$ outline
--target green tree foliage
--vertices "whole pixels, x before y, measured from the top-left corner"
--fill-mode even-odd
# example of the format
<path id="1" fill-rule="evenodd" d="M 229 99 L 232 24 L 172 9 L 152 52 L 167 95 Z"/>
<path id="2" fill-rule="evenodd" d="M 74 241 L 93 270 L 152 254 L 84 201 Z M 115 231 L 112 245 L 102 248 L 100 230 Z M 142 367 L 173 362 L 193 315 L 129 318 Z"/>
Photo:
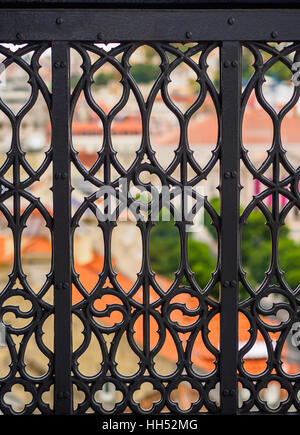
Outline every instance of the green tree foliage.
<path id="1" fill-rule="evenodd" d="M 168 222 L 164 221 L 160 221 L 152 228 L 150 236 L 150 251 L 151 267 L 155 272 L 168 278 L 172 278 L 179 265 L 180 257 L 180 242 L 178 230 L 173 221 Z"/>
<path id="2" fill-rule="evenodd" d="M 70 83 L 71 89 L 74 89 L 80 78 L 80 76 L 76 74 L 72 74 L 70 78 Z"/>
<path id="3" fill-rule="evenodd" d="M 262 283 L 271 261 L 272 245 L 270 229 L 266 224 L 266 219 L 259 209 L 254 209 L 248 218 L 242 230 L 241 256 L 243 268 L 247 273 L 247 278 L 255 289 Z M 168 222 L 159 222 L 152 230 L 150 240 L 150 256 L 152 268 L 157 273 L 172 279 L 174 273 L 178 267 L 180 259 L 180 242 L 179 233 L 173 221 Z M 279 264 L 284 273 L 284 278 L 291 288 L 295 289 L 300 283 L 300 244 L 291 239 L 290 231 L 287 226 L 281 226 L 278 247 Z M 210 247 L 206 244 L 193 239 L 193 233 L 190 232 L 188 246 L 189 264 L 200 287 L 204 288 L 211 277 L 211 273 L 215 270 L 216 258 Z M 210 216 L 205 211 L 204 225 L 216 243 L 216 231 L 212 225 Z M 220 202 L 218 198 L 214 198 L 210 202 L 217 212 L 220 213 Z M 240 300 L 245 298 L 249 295 L 241 285 L 240 290 Z M 217 298 L 217 288 L 212 295 Z"/>
<path id="4" fill-rule="evenodd" d="M 262 282 L 269 267 L 271 260 L 272 247 L 271 234 L 270 230 L 266 224 L 265 216 L 258 210 L 254 210 L 250 215 L 244 228 L 242 234 L 242 247 L 241 252 L 243 267 L 247 271 L 249 280 L 255 288 Z M 279 266 L 284 273 L 284 277 L 288 284 L 294 289 L 300 284 L 300 271 L 299 267 L 300 253 L 300 245 L 291 239 L 289 228 L 285 225 L 280 228 L 279 236 L 278 249 Z"/>
<path id="5" fill-rule="evenodd" d="M 242 55 L 242 80 L 243 82 L 247 82 L 255 71 L 253 66 L 252 66 L 254 62 L 254 58 L 250 51 L 244 47 L 243 46 Z"/>
<path id="6" fill-rule="evenodd" d="M 276 62 L 266 73 L 267 76 L 270 76 L 279 81 L 285 81 L 287 82 L 291 80 L 292 74 L 291 70 L 285 65 L 281 62 Z"/>
<path id="7" fill-rule="evenodd" d="M 281 62 L 277 61 L 266 71 L 266 76 L 272 77 L 274 79 L 278 81 L 287 82 L 291 81 L 292 74 L 291 70 L 285 65 Z M 254 57 L 250 51 L 243 46 L 242 59 L 242 80 L 245 84 L 251 77 L 255 71 L 253 66 L 254 62 Z M 214 73 L 213 81 L 216 87 L 219 88 L 220 76 L 218 68 Z M 265 60 L 266 62 L 269 57 L 267 53 L 263 53 L 264 62 Z"/>
<path id="8" fill-rule="evenodd" d="M 279 245 L 279 261 L 281 269 L 285 272 L 284 277 L 287 282 L 292 289 L 296 289 L 300 283 L 300 270 L 299 266 L 300 262 L 300 245 L 294 241 L 290 239 L 286 238 L 280 238 Z"/>
<path id="9" fill-rule="evenodd" d="M 157 65 L 141 63 L 137 63 L 132 66 L 130 70 L 131 75 L 133 76 L 137 83 L 142 83 L 146 84 L 156 80 L 160 72 L 160 68 Z"/>
<path id="10" fill-rule="evenodd" d="M 276 61 L 266 72 L 266 75 L 273 78 L 278 81 L 284 81 L 288 82 L 291 78 L 292 74 L 290 69 L 285 65 L 281 62 Z M 248 81 L 254 72 L 255 70 L 253 66 L 254 58 L 250 51 L 244 48 L 243 49 L 242 72 L 242 78 L 243 82 Z M 264 62 L 270 57 L 266 54 L 262 57 L 264 57 Z"/>
<path id="11" fill-rule="evenodd" d="M 178 268 L 180 261 L 180 239 L 179 232 L 173 220 L 167 222 L 163 221 L 158 222 L 151 230 L 150 241 L 150 260 L 153 271 L 170 279 L 174 279 L 174 273 Z M 208 245 L 193 239 L 190 232 L 188 243 L 189 266 L 195 275 L 195 279 L 203 289 L 210 279 L 216 266 L 216 259 Z M 186 283 L 185 278 L 183 283 Z"/>
<path id="12" fill-rule="evenodd" d="M 109 84 L 114 78 L 114 73 L 112 72 L 100 72 L 96 75 L 95 76 L 94 81 L 95 85 L 101 86 L 102 85 L 104 86 Z"/>
<path id="13" fill-rule="evenodd" d="M 216 258 L 213 254 L 210 247 L 206 244 L 202 242 L 196 240 L 192 238 L 192 233 L 190 233 L 188 243 L 188 253 L 189 263 L 190 267 L 199 286 L 203 289 L 212 277 L 212 273 L 216 267 Z"/>

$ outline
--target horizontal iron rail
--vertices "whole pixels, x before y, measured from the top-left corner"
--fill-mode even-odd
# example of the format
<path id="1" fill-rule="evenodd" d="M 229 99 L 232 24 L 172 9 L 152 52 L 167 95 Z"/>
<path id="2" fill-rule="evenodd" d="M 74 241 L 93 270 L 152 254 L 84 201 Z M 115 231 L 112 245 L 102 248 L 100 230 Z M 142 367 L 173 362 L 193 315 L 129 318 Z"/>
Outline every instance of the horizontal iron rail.
<path id="1" fill-rule="evenodd" d="M 172 41 L 176 42 L 205 41 L 229 41 L 233 40 L 264 41 L 282 41 L 299 40 L 300 10 L 295 9 L 285 10 L 268 9 L 264 10 L 227 10 L 223 9 L 211 10 L 197 9 L 193 10 L 167 9 L 87 9 L 83 10 L 35 9 L 16 10 L 12 9 L 1 9 L 0 20 L 0 40 L 5 42 L 26 41 L 53 41 L 57 40 L 80 41 L 118 42 L 125 41 Z"/>
<path id="2" fill-rule="evenodd" d="M 41 8 L 50 7 L 61 7 L 65 8 L 80 7 L 85 8 L 89 6 L 96 7 L 109 7 L 113 8 L 120 7 L 129 7 L 129 6 L 142 8 L 153 7 L 153 8 L 158 7 L 187 8 L 191 7 L 196 8 L 214 8 L 218 7 L 225 8 L 251 8 L 268 7 L 272 8 L 277 7 L 283 8 L 300 7 L 300 0 L 290 0 L 286 1 L 280 0 L 0 0 L 0 6 L 13 7 L 19 8 L 24 7 L 37 7 Z"/>

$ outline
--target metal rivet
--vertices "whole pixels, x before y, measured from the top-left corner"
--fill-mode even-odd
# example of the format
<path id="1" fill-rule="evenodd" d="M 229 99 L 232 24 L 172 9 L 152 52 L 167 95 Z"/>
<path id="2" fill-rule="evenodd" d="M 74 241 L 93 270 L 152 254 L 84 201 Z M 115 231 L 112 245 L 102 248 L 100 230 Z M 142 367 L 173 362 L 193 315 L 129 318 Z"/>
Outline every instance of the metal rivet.
<path id="1" fill-rule="evenodd" d="M 16 35 L 17 39 L 22 40 L 24 39 L 24 37 L 22 33 L 17 33 Z"/>
<path id="2" fill-rule="evenodd" d="M 55 68 L 59 68 L 60 64 L 59 62 L 55 62 L 54 65 Z"/>
<path id="3" fill-rule="evenodd" d="M 224 389 L 222 393 L 224 397 L 225 396 L 229 396 L 230 394 L 230 393 L 229 389 Z"/>
<path id="4" fill-rule="evenodd" d="M 236 390 L 235 389 L 231 389 L 229 392 L 230 396 L 234 396 L 236 394 Z"/>
<path id="5" fill-rule="evenodd" d="M 61 61 L 63 62 L 60 62 L 60 66 L 61 68 L 65 68 L 66 65 L 65 62 Z"/>
<path id="6" fill-rule="evenodd" d="M 231 62 L 231 66 L 233 67 L 237 67 L 238 63 L 236 60 L 234 60 Z"/>
<path id="7" fill-rule="evenodd" d="M 69 286 L 68 282 L 59 282 L 56 286 L 55 285 L 56 289 L 60 290 L 63 289 L 67 289 Z"/>
<path id="8" fill-rule="evenodd" d="M 191 39 L 192 37 L 192 32 L 186 32 L 186 35 L 185 35 L 187 39 Z"/>
<path id="9" fill-rule="evenodd" d="M 55 178 L 58 179 L 65 179 L 69 176 L 68 175 L 66 172 L 62 173 L 58 172 L 56 173 L 55 174 Z"/>
<path id="10" fill-rule="evenodd" d="M 59 392 L 58 391 L 57 396 L 59 399 L 68 398 L 70 397 L 70 394 L 67 392 Z"/>
<path id="11" fill-rule="evenodd" d="M 226 61 L 225 60 L 223 64 L 225 68 L 228 68 L 230 66 L 230 62 L 231 61 L 227 60 Z"/>
<path id="12" fill-rule="evenodd" d="M 235 18 L 233 17 L 229 17 L 231 18 L 228 18 L 227 22 L 229 25 L 233 25 L 235 22 Z"/>
<path id="13" fill-rule="evenodd" d="M 225 281 L 223 284 L 223 285 L 225 288 L 229 287 L 229 281 Z"/>
<path id="14" fill-rule="evenodd" d="M 59 17 L 56 19 L 56 23 L 58 24 L 62 24 L 63 22 L 63 18 Z"/>
<path id="15" fill-rule="evenodd" d="M 232 287 L 236 286 L 237 282 L 235 280 L 231 280 L 233 281 L 230 281 L 230 286 Z"/>
<path id="16" fill-rule="evenodd" d="M 231 177 L 234 178 L 238 177 L 237 176 L 237 172 L 236 171 L 232 171 L 231 173 Z"/>
<path id="17" fill-rule="evenodd" d="M 274 39 L 278 37 L 278 32 L 277 31 L 273 31 L 271 34 L 271 37 Z"/>
<path id="18" fill-rule="evenodd" d="M 230 171 L 226 171 L 224 175 L 225 178 L 228 179 L 232 176 L 231 175 Z"/>

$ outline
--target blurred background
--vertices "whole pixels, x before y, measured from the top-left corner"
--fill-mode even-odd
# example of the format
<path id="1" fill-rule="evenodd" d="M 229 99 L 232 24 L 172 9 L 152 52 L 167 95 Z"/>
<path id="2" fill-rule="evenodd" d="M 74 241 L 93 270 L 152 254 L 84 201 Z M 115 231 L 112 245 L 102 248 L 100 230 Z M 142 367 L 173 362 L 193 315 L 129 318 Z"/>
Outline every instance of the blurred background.
<path id="1" fill-rule="evenodd" d="M 20 254 L 24 273 L 31 288 L 38 295 L 51 270 L 51 234 L 41 213 L 36 208 L 28 219 L 22 234 Z M 94 288 L 104 264 L 104 244 L 102 231 L 94 214 L 87 210 L 82 216 L 73 237 L 74 267 L 80 282 L 89 294 Z M 264 214 L 256 207 L 250 214 L 241 233 L 241 261 L 248 280 L 254 291 L 258 290 L 266 275 L 271 261 L 272 249 L 271 235 Z M 111 257 L 118 283 L 127 293 L 132 288 L 142 267 L 142 236 L 134 218 L 117 221 L 111 241 Z M 160 288 L 167 292 L 175 278 L 180 261 L 180 239 L 178 229 L 172 219 L 168 222 L 157 221 L 150 234 L 150 262 Z M 75 106 L 72 122 L 72 144 L 82 165 L 88 169 L 92 168 L 103 146 L 103 123 L 87 102 L 82 91 Z M 19 131 L 21 147 L 30 166 L 35 170 L 39 168 L 51 146 L 51 127 L 49 111 L 40 92 L 35 104 L 22 120 Z M 272 146 L 274 133 L 271 117 L 260 104 L 253 89 L 246 105 L 242 126 L 242 142 L 253 165 L 259 169 Z M 134 161 L 142 139 L 141 111 L 132 90 L 126 104 L 116 115 L 111 125 L 111 141 L 119 162 L 127 170 Z M 180 127 L 177 117 L 167 106 L 159 91 L 151 112 L 149 132 L 151 146 L 160 165 L 166 170 L 173 160 L 180 141 Z M 203 289 L 210 285 L 218 261 L 218 241 L 216 229 L 211 223 L 211 217 L 205 210 L 202 231 L 189 234 L 188 250 L 189 264 L 198 285 Z M 208 93 L 201 107 L 192 115 L 187 127 L 188 142 L 196 160 L 203 169 L 208 164 L 218 143 L 218 118 L 213 100 Z M 300 282 L 300 214 L 296 206 L 287 215 L 278 240 L 279 263 L 290 290 L 297 290 Z M 119 102 L 123 92 L 122 75 L 109 61 L 95 71 L 91 88 L 92 98 L 106 114 Z M 195 72 L 186 62 L 180 62 L 169 76 L 168 96 L 182 113 L 186 113 L 202 91 Z M 277 113 L 288 103 L 294 92 L 291 69 L 279 60 L 267 70 L 262 88 L 264 97 Z M 139 46 L 130 57 L 130 72 L 146 101 L 161 70 L 159 53 L 150 46 Z M 28 102 L 31 92 L 28 74 L 14 62 L 5 70 L 5 81 L 0 88 L 0 98 L 15 115 Z M 299 141 L 300 107 L 298 102 L 288 111 L 281 124 L 281 140 L 289 161 L 294 168 L 298 168 L 300 155 Z M 13 233 L 4 214 L 0 212 L 0 289 L 6 288 L 13 265 L 14 253 Z M 2 318 L 2 338 L 0 354 L 0 375 L 3 380 L 8 373 L 11 358 L 6 342 L 5 329 L 8 324 L 19 331 L 31 322 L 30 318 L 18 318 L 13 312 L 5 312 Z M 256 342 L 244 357 L 244 369 L 255 376 L 267 368 L 268 350 L 262 334 L 258 332 Z M 27 372 L 37 379 L 47 373 L 49 361 L 31 334 L 24 359 Z M 79 370 L 85 376 L 96 376 L 101 367 L 102 353 L 97 338 L 93 335 L 88 349 L 78 358 Z M 97 191 L 97 187 L 85 179 L 73 163 L 71 167 L 72 201 L 73 216 L 85 198 Z M 206 375 L 215 371 L 215 357 L 205 345 L 200 333 L 191 356 L 195 373 Z M 178 354 L 171 335 L 167 333 L 164 345 L 155 359 L 155 368 L 158 373 L 166 375 L 175 371 Z M 259 195 L 265 188 L 262 182 L 254 177 L 241 160 L 241 214 L 255 195 Z M 52 170 L 50 165 L 39 180 L 28 187 L 29 193 L 40 199 L 51 216 L 53 212 L 52 190 Z M 125 334 L 120 343 L 116 357 L 119 372 L 125 376 L 133 375 L 138 369 L 139 357 L 132 351 Z M 218 215 L 220 211 L 219 186 L 219 161 L 200 183 L 208 200 Z M 300 355 L 289 334 L 282 353 L 283 370 L 288 374 L 297 374 L 300 370 Z M 12 126 L 4 111 L 0 111 L 0 164 L 4 165 L 12 145 Z M 170 398 L 183 410 L 188 410 L 200 395 L 188 382 L 181 382 Z M 94 397 L 105 410 L 111 410 L 123 397 L 112 382 L 106 382 Z M 150 383 L 144 383 L 133 396 L 143 409 L 150 409 L 161 396 Z M 17 412 L 21 412 L 32 397 L 20 384 L 6 394 L 5 401 Z M 260 396 L 274 410 L 287 395 L 278 382 L 271 382 Z M 207 73 L 215 88 L 219 93 L 219 49 L 215 48 L 209 53 Z M 78 52 L 71 48 L 71 94 L 82 76 L 82 59 Z M 244 46 L 242 80 L 244 90 L 255 71 L 253 54 Z M 40 58 L 40 75 L 51 93 L 51 50 L 46 50 Z M 250 322 L 241 311 L 239 317 L 239 345 L 242 349 L 250 339 Z M 43 324 L 43 343 L 53 352 L 53 314 Z M 210 320 L 208 337 L 213 346 L 219 348 L 219 314 Z M 73 318 L 73 349 L 77 350 L 83 341 L 82 324 L 77 315 Z M 21 296 L 12 296 L 4 304 L 16 306 L 23 312 L 30 310 L 32 303 Z M 190 317 L 175 309 L 172 320 L 184 325 L 191 325 L 199 316 Z M 282 310 L 275 315 L 271 315 L 265 320 L 272 325 L 286 321 L 289 312 Z M 286 298 L 276 293 L 264 298 L 263 305 L 266 309 Z M 122 320 L 120 312 L 97 320 L 104 325 L 114 325 Z M 191 309 L 197 309 L 199 301 L 187 293 L 179 301 Z M 105 295 L 96 307 L 100 310 L 118 301 L 115 296 Z M 152 348 L 158 342 L 157 324 L 155 320 L 150 322 Z M 135 341 L 141 344 L 143 340 L 142 321 L 135 325 Z M 250 397 L 249 391 L 240 384 L 239 393 L 239 406 Z M 219 285 L 211 286 L 209 297 L 215 302 L 219 302 Z M 51 285 L 42 298 L 49 305 L 53 305 L 53 290 Z M 43 394 L 43 400 L 52 407 L 53 386 Z M 9 335 L 19 350 L 24 335 L 17 333 Z M 73 304 L 78 304 L 84 298 L 74 285 L 73 290 Z M 219 405 L 219 384 L 210 393 L 210 399 Z M 83 400 L 83 393 L 74 388 L 74 408 Z M 197 44 L 169 44 L 183 52 Z M 240 284 L 240 302 L 245 301 L 249 296 L 247 289 Z M 14 201 L 12 195 L 3 203 L 14 214 Z M 7 180 L 12 181 L 15 174 L 11 166 L 5 174 Z M 21 197 L 21 214 L 25 211 L 30 202 Z M 265 205 L 272 211 L 272 195 L 264 199 Z M 114 334 L 104 334 L 108 350 Z M 273 175 L 271 165 L 263 174 L 271 180 Z M 187 345 L 188 335 L 183 333 L 181 337 L 183 348 Z M 280 209 L 287 204 L 287 197 L 280 196 Z M 102 181 L 104 176 L 101 166 L 95 175 Z M 108 51 L 119 45 L 97 45 Z M 13 52 L 20 48 L 11 44 L 3 44 Z M 289 175 L 282 167 L 280 176 L 283 181 Z M 99 57 L 96 53 L 89 52 L 93 64 Z M 158 186 L 161 182 L 152 175 L 149 179 Z M 191 179 L 196 175 L 190 167 L 187 178 Z M 261 51 L 265 62 L 270 58 L 269 53 Z M 30 65 L 32 52 L 23 57 Z M 20 178 L 26 180 L 27 173 L 21 169 Z M 176 179 L 180 178 L 179 169 L 171 175 Z M 150 299 L 157 297 L 154 290 L 150 288 Z M 137 300 L 142 301 L 142 290 L 136 294 Z M 113 168 L 111 178 L 120 176 Z M 275 347 L 278 334 L 271 336 Z M 273 44 L 280 50 L 287 44 Z M 198 63 L 199 53 L 191 57 Z M 1 196 L 6 188 L 1 184 Z M 16 282 L 13 288 L 19 288 L 20 284 Z"/>

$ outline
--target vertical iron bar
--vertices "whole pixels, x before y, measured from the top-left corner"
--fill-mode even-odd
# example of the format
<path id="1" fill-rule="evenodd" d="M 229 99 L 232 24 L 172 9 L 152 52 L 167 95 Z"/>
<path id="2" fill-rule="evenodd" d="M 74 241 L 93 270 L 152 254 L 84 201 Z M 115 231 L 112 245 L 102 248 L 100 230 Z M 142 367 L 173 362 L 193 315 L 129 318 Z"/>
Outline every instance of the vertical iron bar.
<path id="1" fill-rule="evenodd" d="M 236 414 L 238 405 L 237 376 L 238 336 L 238 273 L 239 251 L 239 178 L 240 144 L 240 110 L 241 88 L 241 47 L 239 42 L 228 41 L 221 44 L 221 94 L 222 98 L 221 125 L 222 146 L 221 151 L 221 221 L 222 225 L 221 238 L 221 310 L 220 343 L 221 355 L 220 360 L 221 414 Z"/>
<path id="2" fill-rule="evenodd" d="M 55 309 L 54 332 L 55 368 L 55 395 L 54 406 L 56 414 L 72 414 L 71 370 L 71 357 L 72 353 L 71 338 L 71 306 L 72 300 L 71 293 L 72 289 L 71 278 L 71 255 L 70 224 L 71 216 L 70 163 L 69 117 L 69 47 L 67 42 L 52 42 L 52 130 L 53 158 L 53 201 L 54 207 L 53 211 L 54 227 L 54 297 Z"/>

